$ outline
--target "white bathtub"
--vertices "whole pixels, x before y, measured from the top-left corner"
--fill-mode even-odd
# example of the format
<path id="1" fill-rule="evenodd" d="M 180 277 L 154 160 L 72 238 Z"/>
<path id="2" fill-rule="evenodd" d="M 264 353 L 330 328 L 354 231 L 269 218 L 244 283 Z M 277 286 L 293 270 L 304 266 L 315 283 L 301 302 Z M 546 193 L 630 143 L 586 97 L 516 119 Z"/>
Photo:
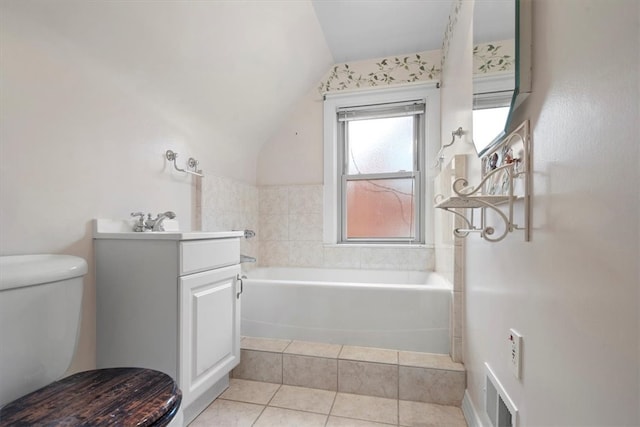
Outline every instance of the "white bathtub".
<path id="1" fill-rule="evenodd" d="M 322 269 L 300 268 L 259 268 L 248 273 L 243 285 L 241 332 L 243 336 L 278 338 L 436 353 L 449 354 L 449 322 L 452 287 L 445 279 L 435 273 L 408 271 Z"/>

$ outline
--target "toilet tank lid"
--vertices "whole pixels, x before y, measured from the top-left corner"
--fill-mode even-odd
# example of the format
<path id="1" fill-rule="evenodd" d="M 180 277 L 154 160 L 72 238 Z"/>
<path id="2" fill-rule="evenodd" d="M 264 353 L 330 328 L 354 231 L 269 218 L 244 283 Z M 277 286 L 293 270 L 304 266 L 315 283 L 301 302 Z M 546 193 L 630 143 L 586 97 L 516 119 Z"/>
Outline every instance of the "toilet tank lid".
<path id="1" fill-rule="evenodd" d="M 52 282 L 60 281 L 82 276 L 87 273 L 87 263 L 83 258 L 67 255 L 45 254 L 38 254 L 34 255 L 24 255 L 0 256 L 0 291 L 16 288 L 35 285 Z"/>

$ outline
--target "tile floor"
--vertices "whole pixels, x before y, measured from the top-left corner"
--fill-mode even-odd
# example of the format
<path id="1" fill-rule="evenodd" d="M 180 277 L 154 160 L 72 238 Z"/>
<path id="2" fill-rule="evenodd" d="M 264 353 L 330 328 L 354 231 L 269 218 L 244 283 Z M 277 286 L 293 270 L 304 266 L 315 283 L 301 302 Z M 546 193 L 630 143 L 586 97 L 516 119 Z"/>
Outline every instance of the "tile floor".
<path id="1" fill-rule="evenodd" d="M 466 373 L 463 364 L 453 362 L 448 355 L 423 353 L 355 346 L 291 340 L 243 337 L 241 344 L 241 362 L 232 372 L 232 378 L 281 384 L 347 393 L 460 407 L 466 386 Z"/>
<path id="2" fill-rule="evenodd" d="M 457 407 L 352 394 L 316 389 L 239 379 L 231 379 L 229 388 L 190 424 L 191 427 L 212 427 L 253 426 L 257 427 L 278 426 L 306 427 L 316 426 L 323 427 L 398 426 L 467 427 L 461 409 Z"/>

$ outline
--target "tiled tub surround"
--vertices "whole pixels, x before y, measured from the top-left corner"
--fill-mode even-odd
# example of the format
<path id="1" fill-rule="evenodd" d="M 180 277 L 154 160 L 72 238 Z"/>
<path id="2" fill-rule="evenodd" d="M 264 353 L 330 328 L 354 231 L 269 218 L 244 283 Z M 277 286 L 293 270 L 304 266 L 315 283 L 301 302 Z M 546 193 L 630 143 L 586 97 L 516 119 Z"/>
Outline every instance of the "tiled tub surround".
<path id="1" fill-rule="evenodd" d="M 202 213 L 193 221 L 203 230 L 213 231 L 251 229 L 257 232 L 256 238 L 241 241 L 242 254 L 256 257 L 260 266 L 278 266 L 374 269 L 433 270 L 435 263 L 433 248 L 417 247 L 407 247 L 327 246 L 322 243 L 323 224 L 322 209 L 323 189 L 321 184 L 307 185 L 267 186 L 258 187 L 231 179 L 208 175 L 200 181 L 196 191 L 196 211 Z M 254 267 L 245 263 L 244 267 Z"/>
<path id="2" fill-rule="evenodd" d="M 242 335 L 257 337 L 288 339 L 436 353 L 449 354 L 450 314 L 452 287 L 444 278 L 432 272 L 379 270 L 291 268 L 268 267 L 248 272 L 244 285 L 242 316 Z"/>
<path id="3" fill-rule="evenodd" d="M 312 388 L 360 395 L 452 406 L 460 406 L 466 386 L 466 373 L 462 364 L 453 362 L 449 356 L 433 354 L 318 343 L 245 337 L 241 343 L 241 364 L 232 371 L 233 378 Z"/>
<path id="4" fill-rule="evenodd" d="M 363 269 L 393 269 L 429 271 L 435 269 L 434 249 L 421 246 L 412 247 L 372 246 L 343 246 L 323 244 L 323 186 L 319 185 L 264 186 L 259 187 L 259 266 L 317 267 Z"/>
<path id="5" fill-rule="evenodd" d="M 238 230 L 250 229 L 257 232 L 257 237 L 250 239 L 241 239 L 241 253 L 253 257 L 258 258 L 258 237 L 259 233 L 258 226 L 258 187 L 231 179 L 208 175 L 201 179 L 201 196 L 195 198 L 202 204 L 196 208 L 202 212 L 202 230 L 213 231 Z M 248 270 L 255 266 L 254 264 L 243 264 L 243 270 Z"/>
<path id="6" fill-rule="evenodd" d="M 466 239 L 454 237 L 453 229 L 466 227 L 462 219 L 440 209 L 436 209 L 435 216 L 435 236 L 436 270 L 453 284 L 453 294 L 451 312 L 451 337 L 450 352 L 453 360 L 457 362 L 463 362 L 463 339 L 464 285 L 464 259 Z M 452 191 L 452 185 L 455 180 L 461 178 L 466 178 L 467 155 L 455 155 L 451 161 L 443 167 L 441 173 L 435 178 L 435 187 L 442 198 L 450 197 Z"/>

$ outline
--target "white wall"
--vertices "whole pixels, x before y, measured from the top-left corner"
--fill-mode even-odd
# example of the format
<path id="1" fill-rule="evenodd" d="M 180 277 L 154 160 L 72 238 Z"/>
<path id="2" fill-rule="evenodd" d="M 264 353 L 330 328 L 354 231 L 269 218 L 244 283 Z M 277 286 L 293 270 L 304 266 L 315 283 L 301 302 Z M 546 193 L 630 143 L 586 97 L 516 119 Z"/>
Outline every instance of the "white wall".
<path id="1" fill-rule="evenodd" d="M 451 173 L 447 172 L 454 155 L 460 157 L 473 150 L 471 135 L 472 118 L 471 111 L 472 107 L 473 87 L 471 77 L 473 70 L 473 2 L 453 1 L 448 27 L 444 37 L 441 83 L 441 147 L 452 143 L 452 132 L 461 127 L 464 135 L 456 138 L 454 143 L 442 152 L 444 159 L 441 170 L 445 170 L 435 181 L 435 194 L 450 195 L 444 189 L 438 187 L 447 181 L 451 184 Z M 453 222 L 448 218 L 435 224 L 435 245 L 436 271 L 448 278 L 453 284 L 454 288 L 451 311 L 451 354 L 453 361 L 463 362 L 463 321 L 464 291 L 463 262 L 464 240 L 451 238 Z M 457 165 L 453 166 L 453 176 L 465 175 L 460 169 L 465 166 L 460 158 Z M 440 211 L 435 214 L 435 218 L 442 219 L 445 215 L 452 216 L 449 212 Z M 457 220 L 456 226 L 463 227 L 461 221 Z"/>
<path id="2" fill-rule="evenodd" d="M 436 80 L 439 76 L 440 50 L 433 50 L 406 55 L 407 64 L 396 64 L 397 58 L 376 58 L 335 65 L 327 69 L 325 74 L 291 109 L 282 125 L 261 148 L 257 165 L 257 185 L 296 185 L 321 184 L 323 180 L 323 156 L 324 152 L 323 125 L 323 93 L 352 90 Z M 390 77 L 384 80 L 383 75 Z"/>
<path id="3" fill-rule="evenodd" d="M 163 157 L 168 148 L 179 153 L 178 163 L 183 167 L 190 156 L 196 157 L 211 185 L 203 185 L 208 198 L 222 183 L 246 194 L 255 191 L 256 160 L 259 148 L 280 123 L 285 112 L 317 82 L 332 60 L 310 2 L 91 2 L 72 0 L 7 0 L 0 2 L 0 117 L 0 254 L 61 253 L 81 256 L 90 263 L 86 279 L 80 340 L 72 370 L 93 368 L 95 357 L 95 283 L 90 220 L 97 217 L 126 218 L 134 209 L 148 212 L 175 211 L 183 229 L 199 228 L 201 203 L 193 179 L 173 170 Z M 204 216 L 206 226 L 224 226 L 232 223 L 211 218 L 216 214 L 246 213 L 245 207 L 204 204 L 215 212 Z M 242 224 L 256 223 L 250 217 Z"/>
<path id="4" fill-rule="evenodd" d="M 464 134 L 461 138 L 456 137 L 455 143 L 443 152 L 445 158 L 443 164 L 447 164 L 455 154 L 465 154 L 473 151 L 471 130 L 472 122 L 472 104 L 473 86 L 471 78 L 473 71 L 473 2 L 457 0 L 453 2 L 449 25 L 444 37 L 442 73 L 441 78 L 441 144 L 445 145 L 450 143 L 452 139 L 452 132 L 462 126 Z"/>
<path id="5" fill-rule="evenodd" d="M 286 119 L 282 125 L 261 148 L 257 163 L 257 185 L 319 184 L 323 182 L 323 98 L 314 85 L 295 105 L 289 114 L 285 115 Z"/>
<path id="6" fill-rule="evenodd" d="M 0 194 L 0 252 L 4 255 L 28 253 L 62 253 L 80 256 L 86 259 L 90 267 L 85 283 L 82 323 L 75 367 L 79 369 L 92 368 L 95 363 L 95 291 L 93 271 L 93 253 L 90 222 L 95 217 L 123 218 L 136 209 L 155 213 L 173 209 L 186 227 L 190 227 L 193 212 L 191 200 L 192 180 L 171 171 L 162 158 L 165 149 L 171 148 L 186 155 L 190 152 L 186 140 L 194 138 L 178 126 L 157 107 L 125 85 L 119 76 L 91 61 L 57 36 L 19 16 L 3 12 L 2 30 L 2 73 L 1 104 L 2 108 Z"/>
<path id="7" fill-rule="evenodd" d="M 639 276 L 639 136 L 639 3 L 635 0 L 606 2 L 599 0 L 535 0 L 533 22 L 533 92 L 519 112 L 520 119 L 530 118 L 533 126 L 533 221 L 532 242 L 526 243 L 518 231 L 500 243 L 488 243 L 472 237 L 467 241 L 465 362 L 468 372 L 468 393 L 477 410 L 483 405 L 484 362 L 488 362 L 520 410 L 520 426 L 640 425 Z M 517 381 L 507 368 L 507 332 L 512 327 L 524 335 L 523 378 Z"/>

